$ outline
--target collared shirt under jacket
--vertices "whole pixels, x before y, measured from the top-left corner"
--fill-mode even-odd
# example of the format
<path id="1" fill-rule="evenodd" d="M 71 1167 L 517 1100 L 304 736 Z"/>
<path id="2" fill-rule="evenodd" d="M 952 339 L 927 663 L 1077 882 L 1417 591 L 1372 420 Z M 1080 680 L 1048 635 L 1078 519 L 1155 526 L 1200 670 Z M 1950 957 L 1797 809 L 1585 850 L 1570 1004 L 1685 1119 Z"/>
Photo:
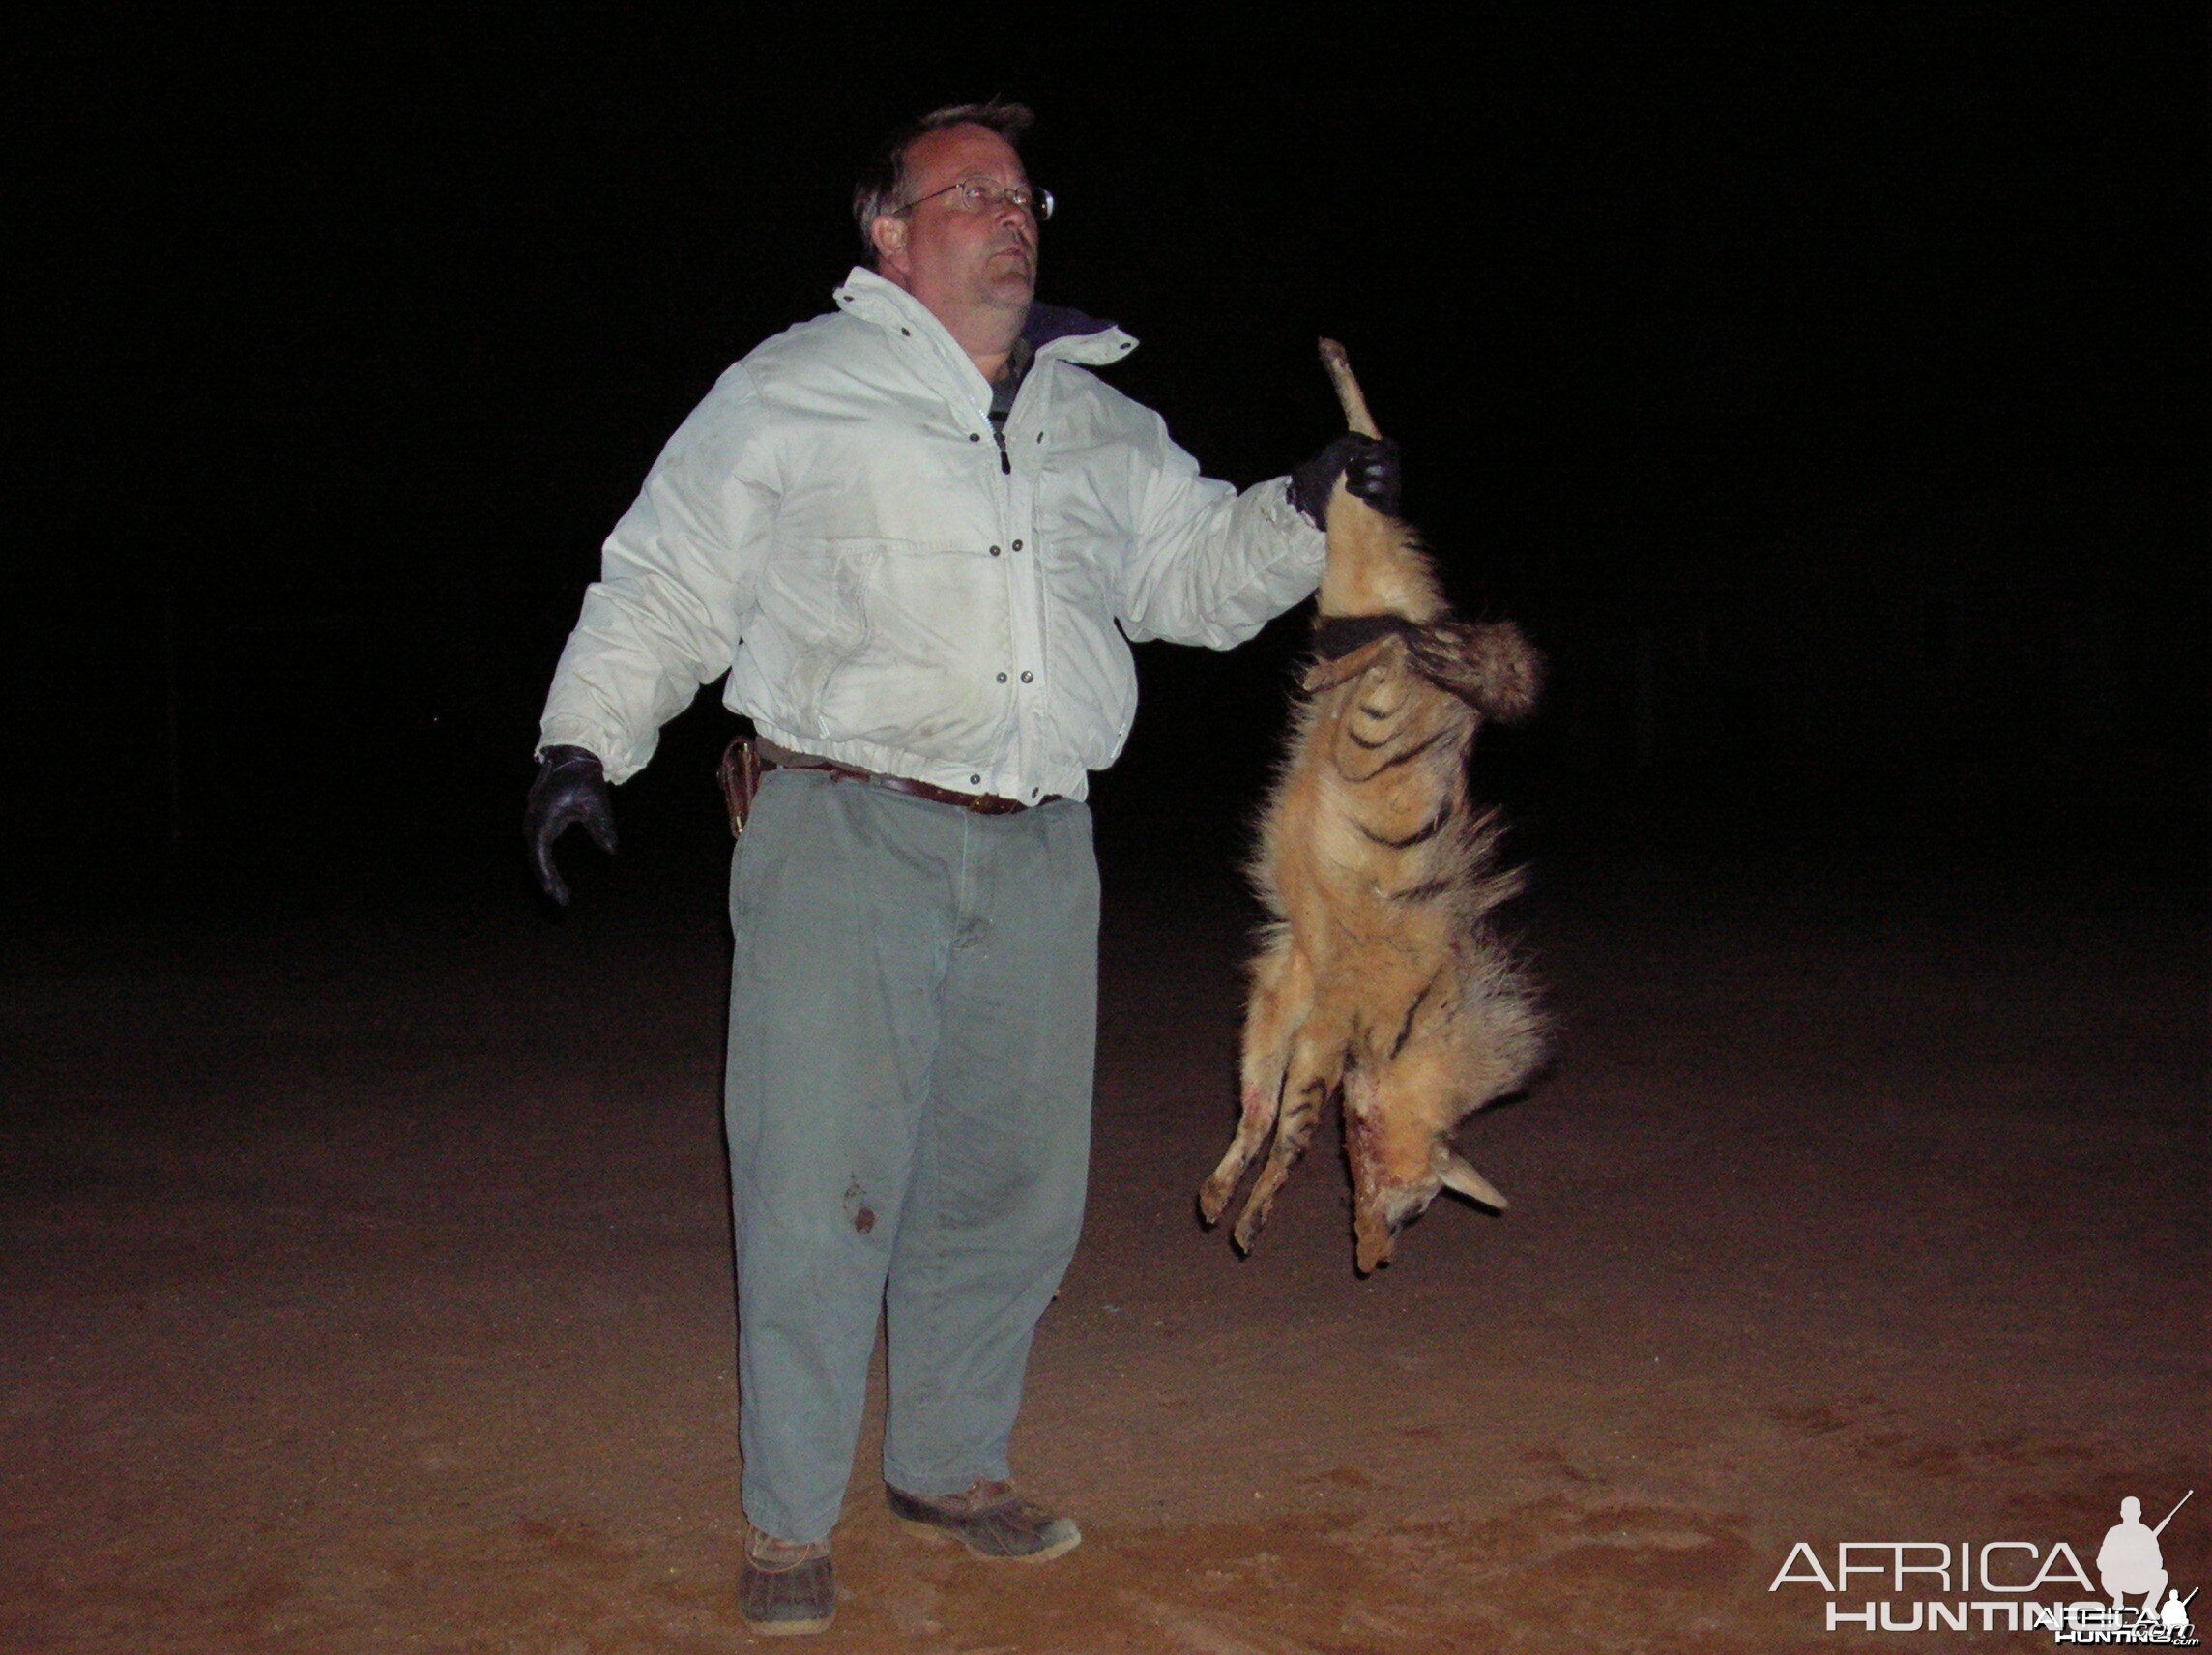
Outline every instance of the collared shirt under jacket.
<path id="1" fill-rule="evenodd" d="M 1281 478 L 1242 492 L 1203 476 L 1157 417 L 1091 373 L 1135 347 L 1127 334 L 1040 305 L 1032 310 L 1033 361 L 1000 436 L 990 418 L 992 387 L 921 303 L 877 274 L 857 268 L 835 294 L 838 309 L 770 339 L 727 371 L 673 436 L 610 538 L 556 673 L 541 723 L 541 745 L 575 744 L 596 753 L 618 783 L 648 763 L 661 724 L 726 670 L 725 703 L 784 745 L 952 789 L 1020 798 L 1086 795 L 1088 772 L 1115 760 L 1131 727 L 1137 692 L 1127 637 L 1230 648 L 1314 589 L 1324 558 L 1324 537 L 1293 508 Z"/>

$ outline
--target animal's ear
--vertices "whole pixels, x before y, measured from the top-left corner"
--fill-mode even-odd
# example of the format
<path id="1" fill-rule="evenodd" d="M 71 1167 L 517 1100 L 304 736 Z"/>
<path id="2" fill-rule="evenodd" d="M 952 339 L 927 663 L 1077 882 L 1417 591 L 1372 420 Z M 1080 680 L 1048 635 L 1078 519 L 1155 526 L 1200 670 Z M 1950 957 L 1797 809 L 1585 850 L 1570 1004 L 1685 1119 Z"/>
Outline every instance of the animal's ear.
<path id="1" fill-rule="evenodd" d="M 1308 695 L 1318 694 L 1355 678 L 1382 660 L 1389 652 L 1396 651 L 1402 661 L 1405 644 L 1394 633 L 1375 640 L 1344 655 L 1312 663 L 1301 678 L 1301 689 Z"/>
<path id="2" fill-rule="evenodd" d="M 1512 623 L 1470 624 L 1456 622 L 1435 628 L 1421 652 L 1419 665 L 1425 674 L 1487 716 L 1506 724 L 1517 723 L 1532 712 L 1541 691 L 1544 659 Z"/>
<path id="3" fill-rule="evenodd" d="M 1442 1185 L 1497 1210 L 1504 1210 L 1508 1205 L 1504 1197 L 1469 1163 L 1455 1152 L 1446 1150 L 1441 1174 Z"/>

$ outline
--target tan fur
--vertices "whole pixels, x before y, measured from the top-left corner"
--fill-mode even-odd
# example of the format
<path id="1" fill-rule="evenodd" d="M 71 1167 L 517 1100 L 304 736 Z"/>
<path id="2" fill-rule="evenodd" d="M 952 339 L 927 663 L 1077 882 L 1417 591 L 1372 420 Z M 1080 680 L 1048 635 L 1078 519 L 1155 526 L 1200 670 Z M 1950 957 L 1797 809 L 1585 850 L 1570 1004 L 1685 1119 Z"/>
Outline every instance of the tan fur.
<path id="1" fill-rule="evenodd" d="M 1329 1099 L 1341 1097 L 1355 1196 L 1356 1264 L 1363 1273 L 1390 1260 L 1395 1231 L 1424 1210 L 1445 1183 L 1485 1200 L 1496 1193 L 1450 1149 L 1450 1134 L 1465 1115 L 1521 1087 L 1543 1055 L 1543 1026 L 1532 993 L 1488 918 L 1519 886 L 1518 875 L 1496 868 L 1497 818 L 1470 801 L 1466 759 L 1484 715 L 1513 720 L 1534 706 L 1540 660 L 1511 624 L 1470 625 L 1452 620 L 1431 563 L 1411 530 L 1351 495 L 1340 482 L 1327 507 L 1328 557 L 1319 597 L 1319 617 L 1397 616 L 1422 628 L 1413 638 L 1392 632 L 1308 669 L 1250 873 L 1271 919 L 1254 962 L 1241 1061 L 1241 1113 L 1233 1146 L 1199 1194 L 1204 1220 L 1217 1223 L 1250 1163 L 1274 1140 L 1233 1233 L 1238 1249 L 1248 1250 Z M 1373 430 L 1342 360 L 1331 364 L 1354 429 Z"/>

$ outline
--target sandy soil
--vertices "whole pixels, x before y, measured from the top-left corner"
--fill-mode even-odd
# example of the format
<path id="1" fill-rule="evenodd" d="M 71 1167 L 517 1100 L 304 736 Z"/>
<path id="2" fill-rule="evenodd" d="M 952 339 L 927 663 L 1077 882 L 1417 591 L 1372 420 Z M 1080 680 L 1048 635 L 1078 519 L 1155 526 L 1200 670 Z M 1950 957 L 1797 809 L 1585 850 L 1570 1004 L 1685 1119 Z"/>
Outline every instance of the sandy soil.
<path id="1" fill-rule="evenodd" d="M 1249 1262 L 1193 1221 L 1191 1195 L 1228 1136 L 1240 922 L 1221 885 L 1173 892 L 1111 862 L 1096 1162 L 1087 1243 L 1037 1341 L 1017 1461 L 1028 1487 L 1084 1521 L 1085 1547 L 1044 1570 L 995 1568 L 912 1542 L 882 1514 L 870 1419 L 838 1540 L 842 1609 L 824 1649 L 1189 1651 L 2048 1649 L 2050 1636 L 1827 1634 L 1819 1588 L 1767 1589 L 1793 1542 L 2067 1540 L 2086 1560 L 2127 1493 L 2157 1513 L 2197 1487 L 2164 1542 L 2176 1584 L 2212 1582 L 2205 1250 L 2206 974 L 2201 892 L 2028 873 L 1954 882 L 1814 861 L 1741 869 L 1614 857 L 1554 862 L 1520 915 L 1566 1024 L 1558 1064 L 1528 1100 L 1476 1118 L 1462 1142 L 1515 1204 L 1502 1218 L 1441 1203 L 1372 1281 L 1353 1276 L 1343 1165 L 1318 1147 Z M 19 926 L 6 947 L 0 1172 L 0 1648 L 81 1651 L 713 1651 L 746 1644 L 731 1591 L 739 1538 L 731 1299 L 716 1099 L 722 956 L 714 868 L 633 852 L 557 927 L 509 893 L 203 898 L 193 919 Z"/>

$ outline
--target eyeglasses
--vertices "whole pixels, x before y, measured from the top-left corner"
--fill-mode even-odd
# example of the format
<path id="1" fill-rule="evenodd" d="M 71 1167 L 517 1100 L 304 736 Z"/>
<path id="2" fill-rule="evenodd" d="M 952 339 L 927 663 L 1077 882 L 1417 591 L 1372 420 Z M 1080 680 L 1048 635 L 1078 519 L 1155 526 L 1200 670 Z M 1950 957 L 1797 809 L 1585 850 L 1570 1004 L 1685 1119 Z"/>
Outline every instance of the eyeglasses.
<path id="1" fill-rule="evenodd" d="M 955 205 L 961 210 L 973 213 L 995 211 L 1007 203 L 1030 215 L 1039 223 L 1051 219 L 1055 204 L 1051 191 L 1025 185 L 1004 187 L 988 178 L 977 176 L 964 179 L 891 210 L 894 215 L 904 214 L 928 201 L 943 195 L 956 193 Z"/>

